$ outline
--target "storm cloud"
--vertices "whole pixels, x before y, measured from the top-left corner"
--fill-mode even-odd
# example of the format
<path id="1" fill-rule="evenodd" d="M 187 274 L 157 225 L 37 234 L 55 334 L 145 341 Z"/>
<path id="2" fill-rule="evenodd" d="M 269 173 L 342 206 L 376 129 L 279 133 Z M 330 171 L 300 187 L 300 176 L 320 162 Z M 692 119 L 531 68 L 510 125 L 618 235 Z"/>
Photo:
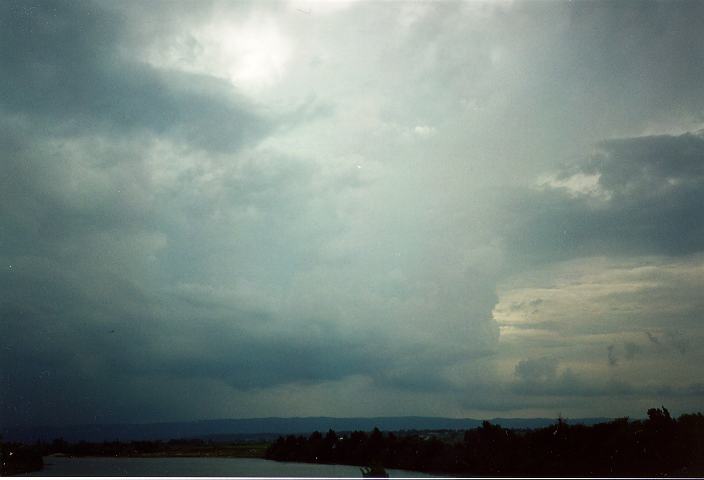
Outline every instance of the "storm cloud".
<path id="1" fill-rule="evenodd" d="M 704 215 L 698 207 L 704 200 L 704 133 L 700 132 L 608 140 L 595 146 L 595 153 L 583 161 L 542 177 L 533 190 L 523 194 L 521 217 L 510 234 L 512 251 L 539 259 L 543 255 L 551 260 L 557 257 L 570 258 L 608 253 L 613 254 L 627 253 L 681 255 L 699 252 L 704 244 Z"/>
<path id="2" fill-rule="evenodd" d="M 693 409 L 702 398 L 700 379 L 704 270 L 704 140 L 700 80 L 703 75 L 702 3 L 372 3 L 6 2 L 0 5 L 0 296 L 0 420 L 2 426 L 299 415 L 434 415 L 453 416 L 536 415 L 633 416 L 663 402 L 674 411 Z"/>

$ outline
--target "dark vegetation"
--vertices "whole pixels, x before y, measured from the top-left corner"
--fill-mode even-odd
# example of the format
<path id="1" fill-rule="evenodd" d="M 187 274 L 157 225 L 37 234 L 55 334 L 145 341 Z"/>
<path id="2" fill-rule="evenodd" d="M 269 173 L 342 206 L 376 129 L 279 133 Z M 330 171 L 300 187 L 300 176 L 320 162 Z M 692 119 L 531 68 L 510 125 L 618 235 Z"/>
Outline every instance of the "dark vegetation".
<path id="1" fill-rule="evenodd" d="M 42 456 L 54 455 L 75 456 L 147 457 L 264 457 L 272 460 L 385 467 L 437 473 L 482 476 L 701 476 L 704 472 L 704 416 L 700 413 L 683 415 L 676 419 L 664 408 L 648 410 L 648 419 L 631 421 L 625 418 L 589 426 L 569 424 L 561 419 L 548 427 L 533 429 L 509 429 L 487 422 L 472 430 L 406 431 L 383 433 L 377 429 L 369 433 L 359 431 L 338 433 L 331 430 L 324 434 L 315 432 L 309 436 L 291 435 L 278 438 L 274 443 L 254 442 L 245 443 L 192 439 L 161 441 L 103 442 L 67 442 L 61 439 L 31 444 L 0 443 L 0 475 L 10 475 L 42 469 Z"/>
<path id="2" fill-rule="evenodd" d="M 12 443 L 5 443 L 0 440 L 0 476 L 4 476 L 35 471 L 43 469 L 43 462 L 41 453 L 35 447 Z"/>
<path id="3" fill-rule="evenodd" d="M 360 465 L 380 464 L 385 467 L 439 473 L 489 476 L 698 476 L 704 474 L 704 416 L 700 413 L 683 415 L 676 419 L 664 408 L 648 410 L 648 419 L 632 421 L 624 418 L 591 426 L 569 425 L 561 419 L 549 427 L 530 430 L 509 430 L 485 421 L 480 428 L 467 431 L 458 439 L 416 434 L 383 433 L 376 428 L 369 434 L 358 431 L 342 435 L 330 430 L 324 435 L 316 431 L 308 437 L 290 435 L 278 438 L 267 450 L 266 457 L 273 460 Z"/>
<path id="4" fill-rule="evenodd" d="M 235 443 L 213 442 L 200 439 L 177 439 L 166 441 L 143 441 L 121 442 L 117 441 L 97 443 L 81 442 L 69 443 L 59 439 L 49 444 L 38 444 L 43 447 L 44 455 L 57 454 L 68 456 L 102 456 L 125 457 L 225 457 L 258 458 L 263 456 L 268 445 L 267 443 Z"/>

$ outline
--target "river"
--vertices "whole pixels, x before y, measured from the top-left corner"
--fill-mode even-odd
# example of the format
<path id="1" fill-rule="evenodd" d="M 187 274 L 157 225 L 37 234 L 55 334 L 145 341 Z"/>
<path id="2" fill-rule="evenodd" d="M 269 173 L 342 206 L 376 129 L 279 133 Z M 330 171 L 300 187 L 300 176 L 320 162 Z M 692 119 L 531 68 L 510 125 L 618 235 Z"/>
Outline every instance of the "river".
<path id="1" fill-rule="evenodd" d="M 175 457 L 141 458 L 85 457 L 52 457 L 44 457 L 44 470 L 22 475 L 26 476 L 59 476 L 63 477 L 80 476 L 133 477 L 305 477 L 362 477 L 359 467 L 344 465 L 333 465 L 279 462 L 262 459 L 238 458 L 193 458 Z M 417 477 L 428 478 L 433 476 L 424 473 L 401 470 L 387 469 L 391 478 L 410 478 Z"/>

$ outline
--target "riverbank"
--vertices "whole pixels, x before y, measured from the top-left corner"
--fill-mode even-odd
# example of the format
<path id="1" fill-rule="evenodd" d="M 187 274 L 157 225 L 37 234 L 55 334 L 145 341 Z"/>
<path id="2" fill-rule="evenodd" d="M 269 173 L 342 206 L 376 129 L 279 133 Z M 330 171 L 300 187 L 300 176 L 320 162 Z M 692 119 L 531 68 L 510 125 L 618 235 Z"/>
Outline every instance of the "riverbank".
<path id="1" fill-rule="evenodd" d="M 121 451 L 106 455 L 106 451 L 98 452 L 77 452 L 69 454 L 65 453 L 55 453 L 54 456 L 72 457 L 76 458 L 81 457 L 101 457 L 124 458 L 176 458 L 180 457 L 189 458 L 264 458 L 266 451 L 270 444 L 266 443 L 258 443 L 254 444 L 226 444 L 184 445 L 172 446 L 166 445 L 162 448 L 145 451 L 138 448 L 126 448 Z"/>

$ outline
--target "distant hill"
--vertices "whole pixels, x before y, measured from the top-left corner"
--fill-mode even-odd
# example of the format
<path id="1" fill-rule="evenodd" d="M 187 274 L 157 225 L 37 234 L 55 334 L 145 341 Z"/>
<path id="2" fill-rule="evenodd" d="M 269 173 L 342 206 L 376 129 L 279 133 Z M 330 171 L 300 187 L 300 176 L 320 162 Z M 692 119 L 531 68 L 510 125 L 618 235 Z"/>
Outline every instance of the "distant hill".
<path id="1" fill-rule="evenodd" d="M 86 441 L 91 442 L 114 441 L 165 440 L 187 438 L 196 438 L 227 441 L 240 440 L 271 439 L 280 434 L 308 434 L 314 431 L 325 432 L 330 429 L 340 432 L 359 430 L 369 431 L 376 427 L 383 431 L 418 430 L 462 430 L 475 428 L 482 424 L 482 420 L 433 417 L 405 416 L 407 417 L 365 417 L 347 418 L 325 417 L 299 417 L 281 418 L 277 417 L 242 419 L 222 419 L 182 422 L 138 424 L 114 424 L 53 427 L 2 428 L 2 438 L 7 441 L 19 441 L 23 442 L 48 441 L 58 438 L 71 442 Z M 555 423 L 557 419 L 545 418 L 496 418 L 489 421 L 507 428 L 537 428 Z M 608 421 L 608 418 L 586 418 L 567 420 L 572 424 L 584 424 L 588 425 Z"/>

